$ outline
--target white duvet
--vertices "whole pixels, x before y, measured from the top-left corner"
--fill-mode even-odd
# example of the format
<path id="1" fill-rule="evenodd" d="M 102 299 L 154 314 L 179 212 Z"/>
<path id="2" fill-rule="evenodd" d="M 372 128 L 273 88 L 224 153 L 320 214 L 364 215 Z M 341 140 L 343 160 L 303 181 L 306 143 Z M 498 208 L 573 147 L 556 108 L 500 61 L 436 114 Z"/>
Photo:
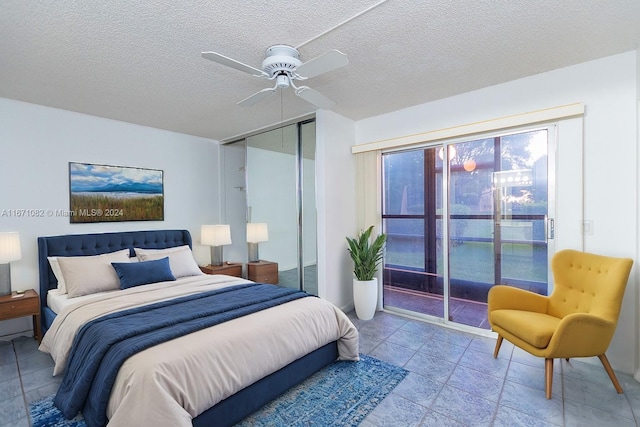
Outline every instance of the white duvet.
<path id="1" fill-rule="evenodd" d="M 358 360 L 358 332 L 345 314 L 332 304 L 319 298 L 310 297 L 297 300 L 202 330 L 152 347 L 131 357 L 122 365 L 113 387 L 107 410 L 108 425 L 113 427 L 124 426 L 191 426 L 192 419 L 213 405 L 310 352 L 337 339 L 340 360 Z M 246 280 L 220 275 L 204 275 L 137 287 L 100 295 L 66 307 L 58 315 L 44 337 L 40 349 L 51 354 L 55 362 L 54 376 L 63 372 L 75 334 L 84 323 L 107 313 L 180 296 L 242 283 Z"/>

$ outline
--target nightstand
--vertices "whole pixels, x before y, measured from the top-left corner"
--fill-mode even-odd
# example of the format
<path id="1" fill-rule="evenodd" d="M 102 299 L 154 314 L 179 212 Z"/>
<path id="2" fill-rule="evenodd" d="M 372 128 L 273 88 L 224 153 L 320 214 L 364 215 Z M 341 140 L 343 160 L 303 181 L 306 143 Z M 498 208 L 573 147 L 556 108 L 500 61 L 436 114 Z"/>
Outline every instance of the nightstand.
<path id="1" fill-rule="evenodd" d="M 15 292 L 10 295 L 0 296 L 0 321 L 27 316 L 32 316 L 33 318 L 34 338 L 40 343 L 42 337 L 40 317 L 40 302 L 39 295 L 34 290 L 30 289 L 25 291 L 24 294 L 16 294 Z"/>
<path id="2" fill-rule="evenodd" d="M 255 262 L 251 262 L 247 263 L 247 271 L 248 279 L 255 282 L 262 283 L 274 284 L 278 284 L 279 280 L 278 275 L 278 264 L 274 262 L 259 260 L 261 261 Z"/>
<path id="3" fill-rule="evenodd" d="M 222 265 L 218 266 L 209 265 L 205 266 L 200 266 L 201 271 L 207 274 L 222 274 L 242 278 L 242 263 L 231 263 L 227 262 Z"/>

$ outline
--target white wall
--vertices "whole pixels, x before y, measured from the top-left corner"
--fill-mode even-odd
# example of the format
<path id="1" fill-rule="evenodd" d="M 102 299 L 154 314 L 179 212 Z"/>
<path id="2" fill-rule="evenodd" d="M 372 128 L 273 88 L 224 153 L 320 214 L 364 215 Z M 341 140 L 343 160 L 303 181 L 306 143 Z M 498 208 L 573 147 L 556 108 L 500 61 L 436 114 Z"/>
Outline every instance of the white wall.
<path id="1" fill-rule="evenodd" d="M 352 286 L 353 268 L 347 249 L 346 236 L 354 236 L 357 230 L 356 222 L 355 159 L 350 150 L 355 138 L 355 122 L 330 111 L 319 110 L 316 117 L 317 157 L 316 156 L 317 180 L 316 184 L 318 219 L 318 275 L 319 295 L 346 311 L 353 308 Z"/>
<path id="2" fill-rule="evenodd" d="M 217 141 L 51 108 L 0 98 L 0 153 L 2 161 L 0 174 L 0 231 L 19 231 L 23 258 L 11 264 L 13 290 L 38 288 L 37 236 L 148 229 L 186 228 L 191 231 L 194 242 L 194 252 L 199 263 L 209 264 L 209 248 L 198 245 L 200 224 L 218 223 L 219 208 L 218 155 L 219 147 Z M 20 209 L 69 210 L 69 188 L 68 161 L 159 169 L 164 170 L 165 221 L 80 224 L 69 224 L 69 217 L 14 217 L 2 214 L 3 210 Z M 0 323 L 0 339 L 31 329 L 30 319 L 22 318 Z"/>
<path id="3" fill-rule="evenodd" d="M 583 102 L 586 107 L 584 122 L 584 218 L 593 221 L 593 235 L 584 236 L 584 250 L 614 256 L 623 256 L 638 259 L 638 151 L 637 108 L 638 78 L 636 52 L 630 52 L 518 80 L 356 122 L 356 144 L 408 135 L 579 102 Z M 635 371 L 638 345 L 638 278 L 636 265 L 631 274 L 616 335 L 607 354 L 614 368 L 629 373 Z M 573 158 L 563 151 L 564 158 L 558 159 L 558 168 L 566 174 L 567 169 L 580 173 L 579 157 Z M 558 233 L 562 233 L 562 223 L 556 223 Z M 572 226 L 583 218 L 572 218 Z"/>

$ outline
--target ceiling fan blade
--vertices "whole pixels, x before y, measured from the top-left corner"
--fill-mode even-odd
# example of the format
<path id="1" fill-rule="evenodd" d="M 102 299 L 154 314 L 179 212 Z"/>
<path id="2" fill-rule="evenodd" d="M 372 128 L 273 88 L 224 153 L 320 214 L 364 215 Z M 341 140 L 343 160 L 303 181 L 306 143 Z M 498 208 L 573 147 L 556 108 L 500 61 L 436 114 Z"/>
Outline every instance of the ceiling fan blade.
<path id="1" fill-rule="evenodd" d="M 309 78 L 346 66 L 349 62 L 347 56 L 338 50 L 331 50 L 331 51 L 312 59 L 295 68 L 295 73 L 304 78 Z"/>
<path id="2" fill-rule="evenodd" d="M 202 52 L 202 57 L 204 58 L 218 63 L 235 69 L 250 74 L 261 77 L 269 77 L 267 73 L 259 69 L 235 60 L 215 52 Z"/>
<path id="3" fill-rule="evenodd" d="M 297 89 L 295 93 L 300 97 L 306 101 L 322 109 L 328 109 L 332 108 L 336 103 L 319 92 L 306 86 L 302 86 Z"/>
<path id="4" fill-rule="evenodd" d="M 251 106 L 275 92 L 277 88 L 266 88 L 238 102 L 238 105 L 242 106 L 247 107 Z"/>

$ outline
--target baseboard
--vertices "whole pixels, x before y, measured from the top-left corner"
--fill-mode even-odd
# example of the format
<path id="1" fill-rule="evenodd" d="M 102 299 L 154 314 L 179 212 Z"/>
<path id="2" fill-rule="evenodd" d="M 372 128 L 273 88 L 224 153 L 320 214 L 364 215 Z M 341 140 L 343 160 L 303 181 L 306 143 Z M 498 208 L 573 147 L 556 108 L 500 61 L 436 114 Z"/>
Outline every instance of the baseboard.
<path id="1" fill-rule="evenodd" d="M 340 307 L 341 311 L 342 311 L 346 314 L 350 312 L 355 310 L 355 307 L 353 303 L 351 303 L 345 306 Z"/>

